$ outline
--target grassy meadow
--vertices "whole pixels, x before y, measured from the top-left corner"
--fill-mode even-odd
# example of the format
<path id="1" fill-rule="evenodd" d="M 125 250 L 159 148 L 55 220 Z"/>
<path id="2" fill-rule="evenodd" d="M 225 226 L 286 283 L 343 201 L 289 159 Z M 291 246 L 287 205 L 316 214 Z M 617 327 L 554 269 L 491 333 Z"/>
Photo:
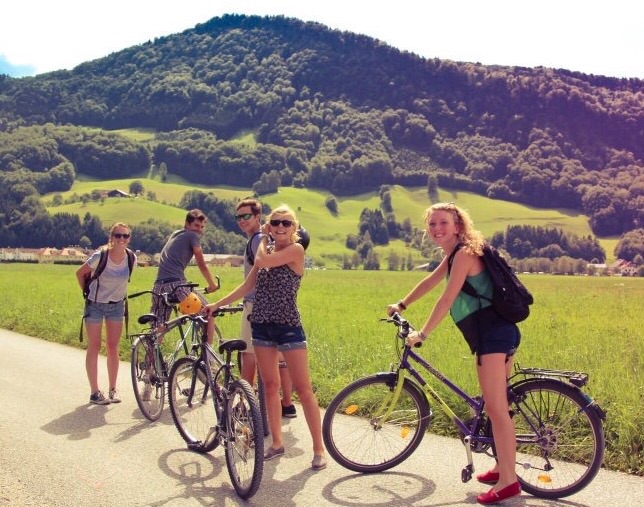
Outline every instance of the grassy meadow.
<path id="1" fill-rule="evenodd" d="M 607 441 L 606 467 L 640 475 L 644 475 L 644 450 L 642 432 L 644 425 L 644 382 L 641 314 L 644 307 L 644 279 L 601 277 L 565 277 L 533 275 L 522 277 L 536 299 L 531 317 L 520 325 L 523 337 L 517 360 L 523 366 L 585 371 L 591 375 L 587 390 L 609 414 L 605 425 Z M 415 272 L 313 270 L 306 273 L 299 296 L 299 303 L 309 343 L 312 376 L 321 405 L 326 406 L 335 393 L 354 378 L 388 369 L 396 354 L 393 326 L 381 322 L 386 304 L 399 300 L 425 273 Z M 74 274 L 75 267 L 58 265 L 0 264 L 0 283 L 14 295 L 0 306 L 0 327 L 21 333 L 82 348 L 87 344 L 77 341 L 83 302 Z M 472 393 L 477 389 L 473 359 L 457 329 L 447 318 L 420 351 L 444 373 Z M 437 296 L 431 294 L 408 309 L 406 315 L 412 324 L 420 325 L 430 310 Z M 140 268 L 134 273 L 130 287 L 131 292 L 150 288 L 156 273 L 155 268 Z M 215 272 L 222 278 L 222 292 L 231 291 L 242 279 L 241 269 L 224 268 Z M 144 296 L 130 303 L 130 332 L 140 329 L 135 317 L 149 310 L 149 299 Z M 221 318 L 220 325 L 227 337 L 237 336 L 239 317 Z M 435 409 L 432 431 L 450 435 L 449 422 Z M 121 359 L 129 360 L 129 340 L 121 341 Z M 122 369 L 119 383 L 125 392 L 129 384 L 128 371 Z M 188 269 L 188 278 L 203 283 L 197 268 Z"/>

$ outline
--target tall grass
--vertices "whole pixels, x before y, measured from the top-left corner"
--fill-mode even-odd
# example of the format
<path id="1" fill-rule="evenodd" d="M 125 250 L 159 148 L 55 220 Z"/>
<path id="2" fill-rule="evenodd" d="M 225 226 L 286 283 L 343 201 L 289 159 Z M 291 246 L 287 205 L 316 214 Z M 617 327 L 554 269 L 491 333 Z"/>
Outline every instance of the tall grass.
<path id="1" fill-rule="evenodd" d="M 522 343 L 516 360 L 522 365 L 558 369 L 586 371 L 591 377 L 586 389 L 609 413 L 605 426 L 607 441 L 606 467 L 631 473 L 644 474 L 644 449 L 642 437 L 644 426 L 644 351 L 641 326 L 644 295 L 644 281 L 640 279 L 605 277 L 562 277 L 532 275 L 523 278 L 536 300 L 529 319 L 521 325 Z M 337 391 L 355 378 L 388 369 L 395 359 L 395 327 L 380 322 L 387 304 L 398 300 L 425 274 L 416 272 L 320 271 L 306 272 L 299 295 L 299 303 L 309 344 L 311 370 L 316 391 L 321 404 L 325 407 Z M 0 308 L 0 327 L 49 340 L 84 348 L 86 343 L 77 341 L 83 302 L 74 274 L 75 267 L 20 264 L 0 264 L 0 284 L 5 290 L 5 299 Z M 419 351 L 444 373 L 471 394 L 477 391 L 474 361 L 456 327 L 446 318 Z M 412 324 L 421 325 L 438 296 L 431 294 L 409 308 L 405 314 Z M 151 288 L 156 272 L 155 268 L 138 268 L 129 287 L 131 292 Z M 130 332 L 140 329 L 135 317 L 149 311 L 149 298 L 143 296 L 130 302 Z M 241 269 L 214 270 L 222 279 L 222 294 L 232 290 L 242 279 Z M 239 318 L 225 316 L 219 321 L 226 337 L 238 336 Z M 432 431 L 449 434 L 449 424 L 437 416 Z M 129 360 L 129 342 L 122 339 L 120 353 L 123 360 Z M 196 268 L 189 268 L 188 275 L 194 281 L 204 283 Z M 210 294 L 209 299 L 213 302 L 218 296 Z"/>

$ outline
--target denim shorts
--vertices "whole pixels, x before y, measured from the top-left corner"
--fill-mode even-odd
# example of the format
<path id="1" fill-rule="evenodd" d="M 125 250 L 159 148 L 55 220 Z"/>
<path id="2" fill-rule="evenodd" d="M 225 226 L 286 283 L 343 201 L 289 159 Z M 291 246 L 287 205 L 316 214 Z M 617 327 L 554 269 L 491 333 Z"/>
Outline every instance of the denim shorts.
<path id="1" fill-rule="evenodd" d="M 513 323 L 505 322 L 494 327 L 481 337 L 477 352 L 479 356 L 487 354 L 498 353 L 504 353 L 508 356 L 515 355 L 521 340 L 521 335 L 517 326 Z"/>
<path id="2" fill-rule="evenodd" d="M 297 349 L 307 349 L 306 338 L 302 326 L 292 326 L 276 324 L 261 324 L 251 323 L 252 335 L 252 342 L 254 347 L 270 347 L 277 348 L 278 351 L 285 351 Z"/>
<path id="3" fill-rule="evenodd" d="M 109 321 L 123 321 L 125 310 L 125 301 L 121 301 L 116 303 L 102 303 L 87 301 L 86 300 L 84 316 L 86 323 L 100 323 L 104 320 Z"/>

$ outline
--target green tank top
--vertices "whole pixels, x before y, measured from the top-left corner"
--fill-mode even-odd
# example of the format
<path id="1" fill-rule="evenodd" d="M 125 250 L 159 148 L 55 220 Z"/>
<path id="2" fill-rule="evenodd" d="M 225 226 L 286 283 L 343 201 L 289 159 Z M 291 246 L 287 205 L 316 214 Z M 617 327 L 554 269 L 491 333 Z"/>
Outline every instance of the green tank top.
<path id="1" fill-rule="evenodd" d="M 457 296 L 450 309 L 450 314 L 456 324 L 480 309 L 485 308 L 491 305 L 489 300 L 482 298 L 476 298 L 468 295 L 464 292 L 460 291 Z M 474 276 L 468 276 L 466 279 L 478 293 L 490 299 L 492 298 L 493 290 L 492 281 L 486 269 L 480 273 Z"/>

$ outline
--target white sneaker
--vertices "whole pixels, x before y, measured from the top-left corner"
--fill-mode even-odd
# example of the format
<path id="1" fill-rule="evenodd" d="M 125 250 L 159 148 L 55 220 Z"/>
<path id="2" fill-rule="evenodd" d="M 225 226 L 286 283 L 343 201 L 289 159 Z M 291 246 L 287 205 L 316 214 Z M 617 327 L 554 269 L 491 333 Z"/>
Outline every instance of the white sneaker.
<path id="1" fill-rule="evenodd" d="M 120 397 L 119 397 L 116 389 L 110 389 L 108 395 L 109 401 L 112 403 L 120 403 L 121 401 Z"/>

